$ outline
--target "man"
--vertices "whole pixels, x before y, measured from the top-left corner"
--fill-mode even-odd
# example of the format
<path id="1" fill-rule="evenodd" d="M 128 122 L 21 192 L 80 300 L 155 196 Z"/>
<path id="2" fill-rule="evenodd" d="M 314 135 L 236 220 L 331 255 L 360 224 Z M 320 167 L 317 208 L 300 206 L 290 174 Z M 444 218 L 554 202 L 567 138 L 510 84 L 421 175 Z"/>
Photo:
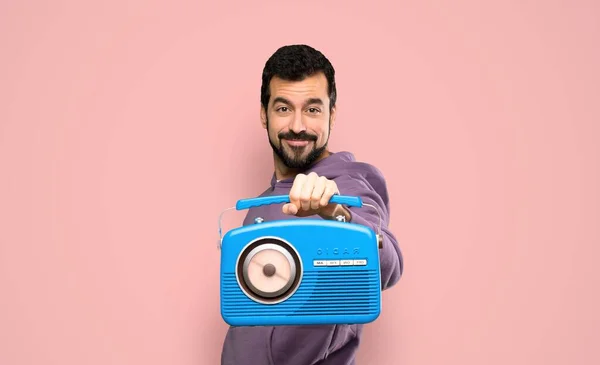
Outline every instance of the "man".
<path id="1" fill-rule="evenodd" d="M 364 202 L 376 206 L 382 217 L 383 247 L 380 251 L 381 259 L 382 290 L 387 289 L 397 283 L 403 272 L 403 258 L 396 239 L 387 228 L 389 221 L 389 204 L 386 184 L 381 172 L 371 165 L 356 161 L 350 152 L 332 152 L 327 149 L 328 140 L 336 121 L 336 87 L 333 67 L 322 53 L 306 45 L 293 45 L 279 48 L 265 64 L 262 79 L 260 117 L 273 150 L 274 172 L 270 186 L 261 196 L 289 194 L 291 203 L 281 205 L 273 204 L 250 209 L 243 224 L 253 224 L 254 218 L 261 217 L 268 221 L 298 217 L 302 219 L 334 219 L 339 215 L 345 216 L 346 221 L 368 226 L 377 231 L 380 216 L 370 207 L 350 208 L 328 202 L 334 194 L 360 196 Z M 354 365 L 363 325 L 322 325 L 317 326 L 235 327 L 230 328 L 225 339 L 222 355 L 222 365 Z"/>

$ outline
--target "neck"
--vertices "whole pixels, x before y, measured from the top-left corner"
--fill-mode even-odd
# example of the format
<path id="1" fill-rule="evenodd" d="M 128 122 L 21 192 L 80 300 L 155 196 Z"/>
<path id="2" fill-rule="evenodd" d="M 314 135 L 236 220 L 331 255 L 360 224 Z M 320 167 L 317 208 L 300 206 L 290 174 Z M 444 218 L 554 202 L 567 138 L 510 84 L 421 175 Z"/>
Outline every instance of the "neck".
<path id="1" fill-rule="evenodd" d="M 297 175 L 305 171 L 301 169 L 296 169 L 287 167 L 281 160 L 277 154 L 273 153 L 274 161 L 274 165 L 275 175 L 277 180 L 282 180 L 295 177 Z M 329 151 L 325 150 L 322 154 L 314 163 L 316 163 L 330 155 Z"/>

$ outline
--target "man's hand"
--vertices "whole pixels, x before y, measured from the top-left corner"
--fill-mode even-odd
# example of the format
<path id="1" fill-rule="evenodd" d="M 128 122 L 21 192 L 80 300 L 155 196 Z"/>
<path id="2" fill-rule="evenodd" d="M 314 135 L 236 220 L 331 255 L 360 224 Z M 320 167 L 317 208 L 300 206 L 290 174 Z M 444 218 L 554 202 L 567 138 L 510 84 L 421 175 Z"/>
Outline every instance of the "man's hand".
<path id="1" fill-rule="evenodd" d="M 331 204 L 329 201 L 334 194 L 340 194 L 336 182 L 323 176 L 318 176 L 316 173 L 312 172 L 307 175 L 303 174 L 298 174 L 295 178 L 293 185 L 290 191 L 290 203 L 284 205 L 282 208 L 284 214 L 295 215 L 301 217 L 310 216 L 316 214 L 320 215 L 323 219 L 333 219 L 338 215 L 344 215 L 348 221 L 351 215 L 344 207 L 338 204 Z"/>

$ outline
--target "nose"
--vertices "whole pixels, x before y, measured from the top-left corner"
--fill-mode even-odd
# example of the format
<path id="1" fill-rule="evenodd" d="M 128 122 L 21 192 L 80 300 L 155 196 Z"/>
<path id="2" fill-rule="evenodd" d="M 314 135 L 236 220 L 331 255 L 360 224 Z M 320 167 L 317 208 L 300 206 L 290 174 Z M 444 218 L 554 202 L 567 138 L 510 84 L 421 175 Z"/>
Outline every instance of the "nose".
<path id="1" fill-rule="evenodd" d="M 302 115 L 301 111 L 297 111 L 294 115 L 294 116 L 291 122 L 290 129 L 291 130 L 295 133 L 299 133 L 305 130 L 306 130 L 306 128 L 304 124 L 302 119 Z"/>

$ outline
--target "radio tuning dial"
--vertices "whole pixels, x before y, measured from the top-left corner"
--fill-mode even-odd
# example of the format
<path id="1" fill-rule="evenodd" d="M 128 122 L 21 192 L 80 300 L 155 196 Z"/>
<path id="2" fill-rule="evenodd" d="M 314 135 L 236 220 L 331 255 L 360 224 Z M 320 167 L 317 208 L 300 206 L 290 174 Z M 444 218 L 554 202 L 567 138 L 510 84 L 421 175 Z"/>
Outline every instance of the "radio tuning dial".
<path id="1" fill-rule="evenodd" d="M 288 244 L 276 239 L 262 239 L 246 248 L 241 254 L 238 269 L 238 279 L 246 294 L 253 300 L 267 304 L 280 302 L 291 296 L 299 284 L 302 271 L 300 259 L 294 249 Z"/>
<path id="2" fill-rule="evenodd" d="M 284 289 L 291 280 L 291 264 L 283 253 L 277 250 L 267 248 L 258 252 L 250 258 L 247 272 L 248 280 L 248 284 L 252 287 L 256 289 L 257 294 L 268 297 L 273 295 Z"/>

